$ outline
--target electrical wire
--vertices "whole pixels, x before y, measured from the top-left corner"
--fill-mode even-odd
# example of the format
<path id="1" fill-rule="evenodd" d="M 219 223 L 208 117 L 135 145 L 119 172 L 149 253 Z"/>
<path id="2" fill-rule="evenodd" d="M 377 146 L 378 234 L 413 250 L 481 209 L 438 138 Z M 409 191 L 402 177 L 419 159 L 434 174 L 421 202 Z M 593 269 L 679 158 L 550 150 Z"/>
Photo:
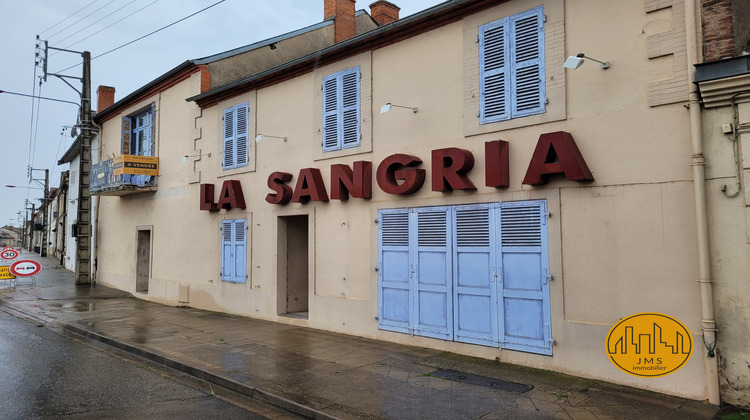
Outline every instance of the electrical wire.
<path id="1" fill-rule="evenodd" d="M 125 47 L 152 35 L 170 27 L 187 19 L 205 11 L 227 0 L 221 0 L 217 2 L 183 18 L 176 21 L 158 29 L 140 37 L 96 56 L 92 57 L 91 60 L 98 58 Z M 59 74 L 63 72 L 81 65 L 81 62 L 63 69 L 55 72 L 55 73 Z"/>
<path id="2" fill-rule="evenodd" d="M 93 0 L 93 1 L 89 3 L 85 6 L 80 9 L 69 16 L 41 32 L 38 34 L 40 35 L 48 31 L 57 26 L 76 15 L 76 14 L 85 9 L 100 0 Z"/>
<path id="3" fill-rule="evenodd" d="M 93 33 L 63 48 L 68 49 L 95 35 L 96 35 L 103 31 L 111 28 L 118 23 L 132 16 L 150 6 L 162 0 L 153 0 L 152 2 L 138 9 L 126 16 Z"/>
<path id="4" fill-rule="evenodd" d="M 58 145 L 57 151 L 55 155 L 55 159 L 52 165 L 52 169 L 49 178 L 50 180 L 53 179 L 55 168 L 56 170 L 57 164 L 59 160 L 61 145 L 62 147 L 65 132 L 65 128 L 64 127 L 60 134 L 60 139 Z"/>
<path id="5" fill-rule="evenodd" d="M 57 35 L 80 22 L 85 19 L 114 2 L 118 0 L 111 0 L 111 1 L 105 4 L 105 5 L 83 17 L 75 22 L 71 24 L 59 31 L 47 37 L 47 39 L 49 39 Z"/>
<path id="6" fill-rule="evenodd" d="M 138 0 L 131 0 L 130 2 L 113 11 L 99 19 L 86 26 L 79 30 L 71 34 L 60 40 L 56 41 L 56 44 L 66 40 L 87 29 L 110 16 L 126 7 Z"/>
<path id="7" fill-rule="evenodd" d="M 36 62 L 34 66 L 32 89 L 32 93 L 31 110 L 30 116 L 29 139 L 29 148 L 27 162 L 27 168 L 31 168 L 31 155 L 32 151 L 33 131 L 34 123 L 35 107 L 33 97 L 36 96 L 36 91 L 37 67 Z M 28 190 L 27 192 L 27 199 L 28 197 Z"/>

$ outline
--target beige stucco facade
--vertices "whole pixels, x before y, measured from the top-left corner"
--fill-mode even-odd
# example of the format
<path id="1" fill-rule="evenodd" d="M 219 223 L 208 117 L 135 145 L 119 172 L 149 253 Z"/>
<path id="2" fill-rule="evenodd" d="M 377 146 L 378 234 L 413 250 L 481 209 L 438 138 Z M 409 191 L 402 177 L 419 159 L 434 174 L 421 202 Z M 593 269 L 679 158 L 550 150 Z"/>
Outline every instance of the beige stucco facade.
<path id="1" fill-rule="evenodd" d="M 684 106 L 689 88 L 686 75 L 684 2 L 546 1 L 518 0 L 504 3 L 378 49 L 361 51 L 279 83 L 247 91 L 202 109 L 185 98 L 201 94 L 199 73 L 122 111 L 119 116 L 131 115 L 153 105 L 159 173 L 157 191 L 125 196 L 101 196 L 98 209 L 97 282 L 134 293 L 140 298 L 172 305 L 183 305 L 532 366 L 702 400 L 710 397 L 701 332 L 701 298 L 698 283 L 696 216 L 690 142 L 690 117 Z M 378 210 L 516 201 L 543 200 L 548 209 L 549 303 L 553 348 L 550 356 L 386 331 L 378 327 Z M 480 125 L 478 110 L 478 26 L 544 5 L 545 88 L 548 102 L 542 114 Z M 707 144 L 707 155 L 720 161 L 708 165 L 711 240 L 721 341 L 724 390 L 736 401 L 749 383 L 739 363 L 747 358 L 747 306 L 739 279 L 747 277 L 747 202 L 743 192 L 734 200 L 723 196 L 719 186 L 733 176 L 732 143 Z M 681 369 L 665 377 L 641 378 L 624 373 L 609 361 L 604 347 L 608 331 L 620 319 L 639 312 L 659 312 L 680 320 L 692 333 L 695 353 Z M 294 174 L 288 185 L 294 188 L 301 168 L 318 168 L 330 195 L 331 164 L 352 165 L 356 161 L 373 162 L 373 197 L 276 205 L 267 203 L 269 175 L 278 171 Z M 333 152 L 322 152 L 322 79 L 327 76 L 353 67 L 360 67 L 360 146 Z M 559 131 L 571 133 L 595 180 L 582 183 L 555 176 L 543 186 L 521 184 L 541 134 Z M 476 163 L 468 173 L 477 190 L 442 192 L 431 190 L 431 151 L 453 147 L 471 151 Z M 375 181 L 376 168 L 386 157 L 399 153 L 417 156 L 428 174 L 424 185 L 411 195 L 386 194 Z M 222 116 L 225 109 L 246 102 L 249 106 L 249 165 L 233 170 L 223 170 Z M 221 221 L 234 219 L 247 220 L 246 283 L 222 282 Z M 510 187 L 485 187 L 485 142 L 507 140 L 510 152 Z M 201 212 L 200 184 L 213 184 L 217 195 L 225 181 L 239 180 L 247 207 Z M 121 153 L 121 118 L 107 119 L 100 135 L 102 157 Z M 580 52 L 613 63 L 607 71 L 591 60 L 575 71 L 562 68 L 566 57 Z M 720 111 L 706 114 L 705 136 L 710 138 L 729 113 Z M 137 265 L 148 266 L 148 290 L 136 292 Z M 307 299 L 305 315 L 289 316 L 290 300 Z M 417 114 L 403 108 L 379 113 L 385 102 L 418 108 Z M 290 281 L 295 270 L 306 274 L 301 286 Z M 137 256 L 138 242 L 148 240 L 146 256 Z M 252 139 L 259 134 L 286 138 L 267 137 L 257 144 Z M 740 108 L 746 122 L 750 108 Z M 732 319 L 744 319 L 739 329 Z"/>

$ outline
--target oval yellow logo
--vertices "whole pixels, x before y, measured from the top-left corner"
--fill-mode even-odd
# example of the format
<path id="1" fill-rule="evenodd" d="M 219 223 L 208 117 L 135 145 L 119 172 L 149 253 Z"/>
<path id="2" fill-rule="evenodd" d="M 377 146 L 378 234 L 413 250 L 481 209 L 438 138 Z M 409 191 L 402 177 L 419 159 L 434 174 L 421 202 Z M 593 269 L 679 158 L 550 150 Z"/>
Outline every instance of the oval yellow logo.
<path id="1" fill-rule="evenodd" d="M 652 377 L 665 376 L 678 370 L 689 360 L 693 349 L 693 343 L 692 336 L 687 328 L 680 322 L 674 318 L 660 313 L 638 313 L 625 318 L 613 326 L 608 333 L 606 344 L 609 358 L 615 366 L 627 373 L 641 377 Z"/>

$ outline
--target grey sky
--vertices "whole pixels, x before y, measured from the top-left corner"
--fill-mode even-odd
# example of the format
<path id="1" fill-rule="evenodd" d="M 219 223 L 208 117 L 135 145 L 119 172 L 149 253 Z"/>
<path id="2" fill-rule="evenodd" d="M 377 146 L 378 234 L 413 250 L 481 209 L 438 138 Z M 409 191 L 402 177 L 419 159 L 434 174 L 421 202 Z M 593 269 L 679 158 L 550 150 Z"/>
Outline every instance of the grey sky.
<path id="1" fill-rule="evenodd" d="M 37 95 L 75 102 L 79 101 L 78 94 L 58 78 L 51 77 L 40 87 L 34 79 L 35 46 L 37 33 L 52 46 L 79 51 L 89 50 L 94 57 L 180 19 L 212 4 L 219 0 L 5 0 L 0 2 L 0 14 L 3 18 L 0 41 L 0 90 L 30 94 L 35 87 Z M 227 0 L 219 5 L 142 40 L 92 61 L 92 87 L 94 94 L 98 85 L 115 86 L 118 100 L 186 60 L 207 56 L 292 31 L 323 20 L 323 0 Z M 68 169 L 68 165 L 57 166 L 58 160 L 71 144 L 70 130 L 62 127 L 74 125 L 78 108 L 72 104 L 42 101 L 32 120 L 32 99 L 0 93 L 0 157 L 0 226 L 8 224 L 20 226 L 18 212 L 23 210 L 26 197 L 38 206 L 44 193 L 37 183 L 28 184 L 27 167 L 50 170 L 50 187 L 59 187 L 59 173 Z M 81 62 L 80 54 L 50 51 L 47 71 L 54 73 Z M 400 17 L 405 17 L 443 2 L 443 0 L 390 0 L 401 8 Z M 80 77 L 82 68 L 78 66 L 62 73 Z M 370 0 L 356 2 L 357 9 L 369 10 Z M 43 178 L 44 171 L 35 171 L 33 176 Z M 31 188 L 5 188 L 5 184 Z M 80 82 L 68 80 L 79 90 Z M 144 9 L 123 20 L 128 15 L 144 7 Z M 64 20 L 83 7 L 70 19 Z"/>

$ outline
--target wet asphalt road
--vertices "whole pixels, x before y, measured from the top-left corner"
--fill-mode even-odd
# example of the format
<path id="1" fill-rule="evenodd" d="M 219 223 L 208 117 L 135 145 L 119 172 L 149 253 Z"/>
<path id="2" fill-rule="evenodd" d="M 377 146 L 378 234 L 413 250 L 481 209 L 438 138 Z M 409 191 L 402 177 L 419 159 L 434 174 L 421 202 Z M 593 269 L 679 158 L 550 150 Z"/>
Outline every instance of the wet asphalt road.
<path id="1" fill-rule="evenodd" d="M 214 418 L 238 419 L 292 418 L 278 410 L 240 397 L 230 395 L 226 397 L 245 408 L 239 407 L 212 395 L 213 389 L 206 384 L 152 363 L 132 359 L 131 355 L 97 347 L 59 334 L 0 311 L 0 419 L 112 418 L 123 419 L 163 418 L 198 419 Z M 215 390 L 219 394 L 227 395 L 226 391 Z"/>

